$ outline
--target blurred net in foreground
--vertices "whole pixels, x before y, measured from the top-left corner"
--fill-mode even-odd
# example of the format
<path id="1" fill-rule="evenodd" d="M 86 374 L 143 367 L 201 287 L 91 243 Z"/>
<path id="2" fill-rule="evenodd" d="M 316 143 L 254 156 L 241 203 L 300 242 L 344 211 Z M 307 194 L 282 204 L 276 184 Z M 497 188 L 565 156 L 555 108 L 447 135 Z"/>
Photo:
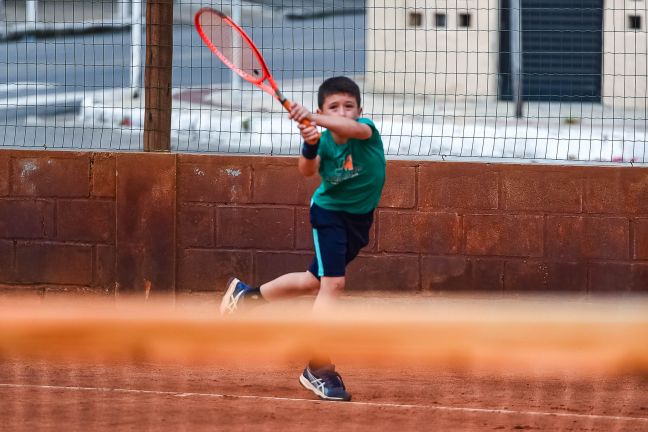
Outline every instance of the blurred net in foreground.
<path id="1" fill-rule="evenodd" d="M 258 309 L 253 315 L 227 320 L 215 319 L 213 304 L 188 307 L 146 303 L 47 302 L 43 304 L 5 302 L 0 315 L 0 393 L 4 408 L 0 412 L 0 421 L 11 430 L 78 429 L 107 430 L 116 427 L 186 430 L 219 429 L 303 430 L 307 428 L 342 428 L 351 424 L 355 430 L 388 430 L 396 427 L 453 430 L 511 429 L 637 431 L 648 428 L 648 304 L 645 299 L 606 302 L 562 299 L 475 300 L 438 298 L 431 300 L 350 301 L 337 317 L 325 323 L 307 318 L 307 308 L 286 304 Z M 298 374 L 314 348 L 332 353 L 355 402 L 331 405 L 315 402 L 297 383 Z"/>

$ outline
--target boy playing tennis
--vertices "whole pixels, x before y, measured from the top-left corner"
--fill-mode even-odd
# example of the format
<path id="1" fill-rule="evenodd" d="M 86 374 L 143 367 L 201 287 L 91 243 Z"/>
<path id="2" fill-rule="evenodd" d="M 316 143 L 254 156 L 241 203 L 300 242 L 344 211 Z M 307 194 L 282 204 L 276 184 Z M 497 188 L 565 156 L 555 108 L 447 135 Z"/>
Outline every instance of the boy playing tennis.
<path id="1" fill-rule="evenodd" d="M 316 293 L 313 313 L 322 317 L 328 315 L 344 289 L 346 267 L 368 243 L 374 210 L 378 206 L 384 183 L 386 165 L 381 137 L 372 121 L 362 117 L 360 89 L 355 82 L 345 77 L 334 77 L 324 81 L 318 89 L 318 108 L 315 114 L 298 104 L 292 106 L 288 117 L 300 123 L 304 118 L 312 123 L 308 126 L 298 125 L 304 142 L 297 169 L 307 178 L 319 172 L 322 181 L 312 198 L 310 210 L 315 256 L 308 270 L 304 272 L 286 274 L 255 288 L 247 285 L 235 278 L 230 280 L 220 306 L 221 315 L 233 313 L 246 302 L 271 301 Z M 300 383 L 322 399 L 347 401 L 351 399 L 340 376 L 328 358 L 317 358 L 310 361 L 300 377 Z M 316 125 L 326 129 L 319 137 Z"/>

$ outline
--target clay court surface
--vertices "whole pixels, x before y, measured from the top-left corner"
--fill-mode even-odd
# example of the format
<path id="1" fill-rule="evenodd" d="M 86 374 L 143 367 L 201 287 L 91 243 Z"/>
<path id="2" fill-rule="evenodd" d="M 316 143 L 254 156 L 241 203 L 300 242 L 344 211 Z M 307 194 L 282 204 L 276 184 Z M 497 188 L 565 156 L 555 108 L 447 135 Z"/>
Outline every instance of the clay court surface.
<path id="1" fill-rule="evenodd" d="M 387 326 L 351 326 L 347 332 L 334 331 L 343 349 L 334 359 L 354 400 L 348 403 L 320 401 L 297 382 L 306 358 L 294 345 L 304 339 L 301 333 L 292 331 L 295 322 L 265 323 L 266 331 L 251 331 L 255 324 L 200 318 L 202 307 L 157 321 L 144 314 L 109 317 L 93 311 L 74 320 L 58 318 L 51 311 L 27 314 L 13 308 L 0 315 L 0 429 L 10 431 L 69 430 L 107 431 L 142 430 L 304 431 L 308 430 L 405 431 L 561 430 L 566 431 L 648 431 L 648 375 L 646 367 L 646 322 L 644 304 L 623 309 L 615 304 L 606 320 L 575 331 L 601 310 L 595 307 L 581 320 L 563 321 L 570 305 L 553 308 L 563 320 L 558 329 L 546 325 L 547 305 L 530 309 L 542 312 L 542 319 L 518 312 L 503 320 L 487 313 L 475 318 L 475 310 L 486 310 L 484 303 L 453 309 L 447 300 L 427 313 L 446 311 L 445 318 L 392 322 Z M 528 340 L 540 321 L 547 335 Z M 232 346 L 228 333 L 241 327 L 235 339 L 245 341 Z M 461 308 L 474 318 L 466 325 L 466 318 L 455 317 Z M 493 311 L 512 311 L 499 303 Z M 270 340 L 269 345 L 258 347 L 259 340 Z M 171 353 L 192 353 L 176 359 Z M 372 362 L 384 349 L 385 355 Z M 266 352 L 274 347 L 275 355 Z"/>
<path id="2" fill-rule="evenodd" d="M 0 397 L 3 407 L 0 413 L 1 429 L 10 431 L 29 430 L 218 430 L 231 431 L 254 430 L 273 431 L 338 430 L 376 431 L 399 430 L 554 430 L 577 431 L 648 431 L 648 379 L 639 377 L 572 379 L 565 376 L 556 379 L 454 372 L 416 367 L 347 368 L 344 373 L 347 385 L 353 391 L 354 401 L 349 403 L 322 402 L 315 399 L 298 384 L 297 377 L 301 364 L 261 369 L 242 365 L 238 368 L 173 366 L 148 364 L 132 365 L 90 365 L 29 363 L 4 360 L 0 367 Z"/>

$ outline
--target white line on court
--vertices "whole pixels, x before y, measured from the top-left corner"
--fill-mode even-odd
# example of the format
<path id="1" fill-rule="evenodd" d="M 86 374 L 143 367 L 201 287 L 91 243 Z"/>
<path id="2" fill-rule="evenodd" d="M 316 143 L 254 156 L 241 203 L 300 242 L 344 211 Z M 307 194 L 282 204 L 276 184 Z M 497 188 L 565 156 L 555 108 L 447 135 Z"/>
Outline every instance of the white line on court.
<path id="1" fill-rule="evenodd" d="M 643 417 L 617 416 L 590 414 L 581 414 L 561 412 L 522 411 L 516 410 L 460 407 L 389 403 L 371 402 L 337 402 L 312 399 L 248 395 L 230 395 L 214 393 L 186 392 L 133 389 L 98 387 L 66 386 L 0 383 L 0 388 L 26 388 L 71 391 L 83 391 L 106 392 L 134 394 L 147 394 L 180 397 L 204 397 L 228 399 L 249 399 L 274 401 L 340 404 L 345 407 L 349 405 L 388 408 L 400 408 L 460 412 L 517 415 L 548 417 L 560 417 L 596 420 L 648 422 L 648 418 Z"/>

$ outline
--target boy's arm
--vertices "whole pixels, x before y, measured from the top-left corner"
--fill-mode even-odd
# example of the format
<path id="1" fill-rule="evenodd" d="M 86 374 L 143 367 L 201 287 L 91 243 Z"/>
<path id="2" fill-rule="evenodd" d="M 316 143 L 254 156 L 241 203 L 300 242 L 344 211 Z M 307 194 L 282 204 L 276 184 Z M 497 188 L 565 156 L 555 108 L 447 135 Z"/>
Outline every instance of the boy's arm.
<path id="1" fill-rule="evenodd" d="M 318 173 L 319 167 L 320 157 L 318 156 L 314 159 L 307 159 L 302 155 L 300 155 L 298 163 L 298 169 L 300 173 L 306 177 L 310 177 Z M 311 145 L 309 144 L 303 144 L 306 145 Z"/>
<path id="2" fill-rule="evenodd" d="M 361 123 L 355 120 L 344 117 L 320 114 L 315 114 L 313 113 L 310 120 L 334 133 L 334 134 L 348 138 L 363 140 L 369 139 L 372 135 L 373 131 L 369 125 Z"/>
<path id="3" fill-rule="evenodd" d="M 298 122 L 308 120 L 312 123 L 324 127 L 334 134 L 342 137 L 363 140 L 369 139 L 372 136 L 373 132 L 370 126 L 349 118 L 338 116 L 312 113 L 303 106 L 294 102 L 290 109 L 289 118 Z"/>
<path id="4" fill-rule="evenodd" d="M 306 177 L 313 176 L 319 172 L 320 157 L 317 155 L 319 143 L 319 133 L 314 122 L 310 125 L 306 126 L 299 124 L 300 133 L 304 141 L 301 154 L 298 163 L 298 169 L 300 173 Z M 312 142 L 316 142 L 313 144 L 308 144 Z"/>

